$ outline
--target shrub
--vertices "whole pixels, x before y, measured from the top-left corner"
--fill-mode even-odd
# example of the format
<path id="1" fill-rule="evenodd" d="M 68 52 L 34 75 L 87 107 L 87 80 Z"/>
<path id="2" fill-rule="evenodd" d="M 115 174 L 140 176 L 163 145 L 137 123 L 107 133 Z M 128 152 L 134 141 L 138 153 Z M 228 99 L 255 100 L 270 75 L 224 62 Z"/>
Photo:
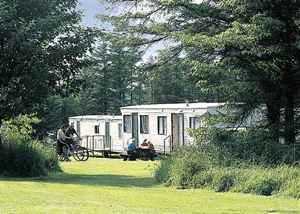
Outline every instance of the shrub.
<path id="1" fill-rule="evenodd" d="M 190 185 L 195 185 L 192 184 L 193 176 L 198 173 L 203 171 L 205 172 L 215 165 L 219 165 L 226 166 L 230 165 L 232 158 L 224 151 L 219 150 L 219 148 L 208 145 L 201 146 L 187 147 L 181 148 L 174 152 L 168 159 L 162 160 L 160 165 L 155 169 L 155 177 L 158 182 L 164 182 L 169 185 L 173 185 L 182 188 L 190 188 Z"/>
<path id="2" fill-rule="evenodd" d="M 225 168 L 219 168 L 219 170 L 216 170 L 212 181 L 212 189 L 213 189 L 218 192 L 225 192 L 230 190 L 234 185 L 235 177 L 236 177 L 232 171 Z"/>
<path id="3" fill-rule="evenodd" d="M 231 157 L 229 153 L 224 150 L 220 150 L 220 147 L 215 147 L 211 145 L 204 145 L 200 146 L 195 146 L 179 149 L 167 159 L 161 161 L 161 163 L 155 170 L 155 177 L 158 182 L 163 182 L 168 185 L 176 186 L 178 188 L 207 188 L 219 192 L 224 192 L 229 191 L 255 194 L 268 196 L 275 194 L 300 198 L 300 192 L 298 191 L 300 186 L 300 170 L 297 166 L 281 165 L 273 165 L 258 164 L 251 162 L 236 160 Z"/>
<path id="4" fill-rule="evenodd" d="M 161 160 L 163 161 L 159 163 L 161 164 L 155 164 L 154 173 L 154 177 L 157 183 L 163 183 L 167 184 L 167 182 L 170 177 L 170 170 L 172 162 L 172 156 L 169 157 Z"/>
<path id="5" fill-rule="evenodd" d="M 180 148 L 172 154 L 170 158 L 163 160 L 156 170 L 156 175 L 157 181 L 172 185 L 178 188 L 208 188 L 220 192 L 231 191 L 264 195 L 271 195 L 276 194 L 290 196 L 300 199 L 300 193 L 298 190 L 300 186 L 300 178 L 299 163 L 300 155 L 299 146 L 293 145 L 288 145 L 281 141 L 276 142 L 272 141 L 267 130 L 257 129 L 243 130 L 239 131 L 229 130 L 213 127 L 202 127 L 196 130 L 190 130 L 196 140 L 193 146 Z"/>
<path id="6" fill-rule="evenodd" d="M 61 171 L 56 155 L 49 145 L 31 139 L 30 135 L 33 131 L 30 123 L 34 122 L 38 122 L 38 119 L 34 117 L 34 115 L 27 116 L 19 115 L 20 116 L 9 121 L 4 121 L 0 131 L 2 138 L 2 142 L 0 145 L 0 173 L 5 176 L 24 177 L 42 176 L 47 174 L 50 172 L 54 172 Z"/>
<path id="7" fill-rule="evenodd" d="M 204 145 L 208 143 L 220 148 L 220 150 L 226 150 L 226 152 L 231 154 L 233 158 L 237 160 L 241 160 L 258 164 L 276 165 L 285 164 L 298 164 L 298 160 L 300 159 L 300 148 L 299 144 L 291 145 L 286 144 L 282 141 L 279 140 L 275 142 L 269 135 L 270 135 L 267 130 L 259 129 L 254 128 L 246 130 L 227 130 L 223 128 L 207 127 L 202 127 L 195 130 L 190 130 L 191 135 L 193 135 L 196 139 L 194 143 L 200 145 Z"/>
<path id="8" fill-rule="evenodd" d="M 249 193 L 263 195 L 268 196 L 273 194 L 279 191 L 280 185 L 280 180 L 279 180 L 275 170 L 262 166 L 250 166 L 247 168 L 241 168 L 239 174 L 241 175 L 237 178 L 238 182 L 233 186 L 232 191 L 237 192 Z"/>

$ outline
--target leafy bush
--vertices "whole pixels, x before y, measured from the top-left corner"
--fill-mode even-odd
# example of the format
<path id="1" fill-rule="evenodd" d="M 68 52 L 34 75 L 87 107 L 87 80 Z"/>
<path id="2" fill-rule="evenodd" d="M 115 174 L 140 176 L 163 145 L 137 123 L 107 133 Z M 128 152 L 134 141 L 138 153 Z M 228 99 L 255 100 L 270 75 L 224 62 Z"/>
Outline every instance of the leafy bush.
<path id="1" fill-rule="evenodd" d="M 250 160 L 249 162 L 235 159 L 231 157 L 232 155 L 223 149 L 222 151 L 220 147 L 211 145 L 203 145 L 201 146 L 193 146 L 179 149 L 167 159 L 161 161 L 161 164 L 156 166 L 155 173 L 155 177 L 158 182 L 163 182 L 168 185 L 175 186 L 178 188 L 207 188 L 219 192 L 224 192 L 229 191 L 265 195 L 282 195 L 300 198 L 300 193 L 298 190 L 300 186 L 300 170 L 298 166 L 278 165 L 279 166 L 272 165 L 254 164 Z"/>
<path id="2" fill-rule="evenodd" d="M 289 145 L 279 141 L 275 142 L 268 137 L 268 131 L 260 129 L 260 130 L 253 129 L 247 130 L 226 130 L 221 128 L 207 127 L 203 127 L 196 130 L 191 130 L 191 134 L 196 138 L 195 144 L 199 145 L 203 145 L 210 144 L 226 152 L 231 154 L 233 158 L 239 161 L 244 161 L 259 164 L 275 165 L 282 164 L 299 164 L 297 162 L 300 158 L 300 146 L 295 144 L 296 145 Z"/>
<path id="3" fill-rule="evenodd" d="M 237 130 L 222 128 L 218 128 L 222 121 L 216 120 L 209 114 L 207 118 L 203 118 L 207 126 L 201 127 L 195 130 L 189 129 L 190 133 L 195 139 L 194 145 L 189 147 L 181 148 L 174 152 L 169 159 L 162 161 L 155 171 L 155 177 L 158 182 L 163 182 L 168 185 L 176 186 L 178 188 L 208 188 L 219 192 L 232 191 L 264 195 L 269 195 L 278 194 L 300 198 L 300 194 L 298 190 L 300 186 L 300 172 L 299 167 L 300 151 L 300 146 L 296 144 L 289 145 L 279 140 L 274 141 L 269 131 L 258 127 L 253 127 L 247 130 Z"/>
<path id="4" fill-rule="evenodd" d="M 4 121 L 2 126 L 0 130 L 2 141 L 0 145 L 0 173 L 5 176 L 24 177 L 42 176 L 47 174 L 50 172 L 54 172 L 61 171 L 55 152 L 51 149 L 50 145 L 44 144 L 38 141 L 31 139 L 30 134 L 34 131 L 29 123 L 38 123 L 39 120 L 33 115 L 26 116 L 22 115 L 17 116 L 19 117 L 13 119 L 9 121 Z"/>
<path id="5" fill-rule="evenodd" d="M 174 185 L 180 188 L 189 188 L 194 175 L 200 172 L 205 172 L 207 171 L 216 165 L 225 166 L 230 166 L 234 160 L 229 154 L 225 151 L 220 150 L 220 148 L 209 145 L 203 145 L 201 146 L 185 147 L 181 148 L 176 151 L 168 158 L 162 161 L 160 165 L 156 167 L 155 172 L 155 177 L 158 182 L 164 182 L 169 185 Z"/>

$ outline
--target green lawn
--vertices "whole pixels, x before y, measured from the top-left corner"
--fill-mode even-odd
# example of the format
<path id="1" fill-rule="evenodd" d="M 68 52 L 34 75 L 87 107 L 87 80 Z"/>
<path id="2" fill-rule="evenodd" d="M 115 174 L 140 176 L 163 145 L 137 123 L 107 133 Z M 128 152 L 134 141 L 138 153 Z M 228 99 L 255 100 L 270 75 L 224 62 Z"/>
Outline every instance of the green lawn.
<path id="1" fill-rule="evenodd" d="M 86 162 L 76 162 L 76 161 L 60 163 L 65 173 L 60 173 L 44 178 L 30 178 L 26 179 L 12 178 L 1 178 L 0 187 L 0 213 L 158 213 L 252 213 L 300 213 L 300 201 L 295 199 L 291 199 L 279 197 L 269 197 L 232 193 L 217 193 L 205 190 L 179 190 L 172 188 L 164 187 L 155 183 L 151 175 L 154 164 L 158 164 L 160 162 L 140 161 L 131 162 L 129 161 L 124 162 L 120 159 L 91 158 Z"/>

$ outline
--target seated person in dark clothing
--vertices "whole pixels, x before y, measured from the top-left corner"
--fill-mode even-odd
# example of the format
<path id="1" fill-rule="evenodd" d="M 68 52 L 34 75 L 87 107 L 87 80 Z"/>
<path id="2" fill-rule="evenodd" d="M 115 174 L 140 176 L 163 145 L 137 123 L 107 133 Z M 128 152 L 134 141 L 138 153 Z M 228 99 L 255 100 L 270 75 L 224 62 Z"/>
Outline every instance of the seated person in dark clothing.
<path id="1" fill-rule="evenodd" d="M 153 144 L 149 141 L 147 142 L 148 144 L 148 148 L 151 149 L 149 153 L 151 156 L 150 155 L 150 160 L 152 160 L 153 162 L 155 156 L 156 158 L 157 154 L 155 153 L 155 149 Z"/>
<path id="2" fill-rule="evenodd" d="M 136 150 L 137 146 L 136 148 L 135 142 L 136 144 L 136 140 L 135 138 L 131 140 L 133 141 L 128 145 L 127 149 L 127 153 L 130 157 L 131 156 L 130 160 L 134 160 L 139 157 L 139 154 Z"/>
<path id="3" fill-rule="evenodd" d="M 147 142 L 148 144 L 148 148 L 150 148 L 152 153 L 155 153 L 155 149 L 153 144 L 149 141 Z"/>
<path id="4" fill-rule="evenodd" d="M 73 123 L 70 123 L 68 128 L 66 130 L 66 136 L 71 138 L 69 139 L 67 139 L 66 142 L 73 148 L 74 141 L 73 140 L 73 135 L 76 134 L 81 140 L 81 137 L 80 136 L 74 128 L 74 127 Z"/>

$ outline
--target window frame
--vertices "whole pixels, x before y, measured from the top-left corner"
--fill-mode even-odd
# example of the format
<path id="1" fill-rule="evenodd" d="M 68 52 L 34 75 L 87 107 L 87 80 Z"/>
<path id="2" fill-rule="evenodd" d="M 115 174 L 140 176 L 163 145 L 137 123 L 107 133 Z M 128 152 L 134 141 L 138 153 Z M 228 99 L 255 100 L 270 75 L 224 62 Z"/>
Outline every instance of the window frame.
<path id="1" fill-rule="evenodd" d="M 157 120 L 158 135 L 167 135 L 167 116 L 159 116 L 158 115 Z"/>
<path id="2" fill-rule="evenodd" d="M 81 122 L 80 121 L 76 121 L 76 130 L 79 135 L 80 135 L 80 130 L 81 132 L 80 128 L 81 130 L 80 124 L 81 126 Z"/>
<path id="3" fill-rule="evenodd" d="M 140 133 L 143 134 L 149 134 L 149 115 L 140 115 Z"/>
<path id="4" fill-rule="evenodd" d="M 132 126 L 131 128 L 132 124 L 131 120 L 131 115 L 123 115 L 123 124 L 124 122 L 123 127 L 124 134 L 125 133 L 131 133 L 132 131 Z M 128 118 L 128 120 L 124 119 L 127 118 Z"/>
<path id="5" fill-rule="evenodd" d="M 100 134 L 100 125 L 95 125 L 94 128 L 94 133 L 96 134 Z"/>
<path id="6" fill-rule="evenodd" d="M 122 126 L 123 124 L 122 123 L 118 123 L 118 137 L 121 138 L 123 137 L 123 131 L 122 133 L 123 129 Z"/>
<path id="7" fill-rule="evenodd" d="M 189 122 L 189 127 L 192 129 L 196 129 L 200 127 L 201 127 L 201 121 L 199 121 L 199 117 L 190 117 Z"/>

